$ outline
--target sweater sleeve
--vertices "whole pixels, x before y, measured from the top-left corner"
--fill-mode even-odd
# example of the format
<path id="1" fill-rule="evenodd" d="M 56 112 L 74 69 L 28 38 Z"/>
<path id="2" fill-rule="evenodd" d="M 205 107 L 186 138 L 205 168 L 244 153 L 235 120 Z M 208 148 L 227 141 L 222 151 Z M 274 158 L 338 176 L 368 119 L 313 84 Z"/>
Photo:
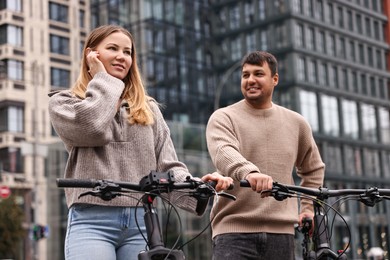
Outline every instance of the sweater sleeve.
<path id="1" fill-rule="evenodd" d="M 229 116 L 225 113 L 223 109 L 219 109 L 213 113 L 208 122 L 206 130 L 206 136 L 208 149 L 213 162 L 218 171 L 223 175 L 231 177 L 238 181 L 245 178 L 250 172 L 260 172 L 260 170 L 252 163 L 243 157 L 240 151 L 239 145 L 239 141 L 235 132 L 233 122 Z"/>
<path id="2" fill-rule="evenodd" d="M 89 82 L 86 93 L 85 99 L 78 98 L 71 94 L 70 91 L 63 91 L 53 95 L 49 100 L 49 113 L 51 122 L 55 130 L 67 146 L 102 146 L 112 139 L 112 131 L 110 131 L 110 123 L 113 119 L 117 111 L 117 103 L 124 88 L 124 83 L 120 80 L 104 72 L 100 72 Z"/>
<path id="3" fill-rule="evenodd" d="M 301 179 L 300 185 L 304 187 L 314 188 L 318 188 L 322 186 L 324 177 L 325 169 L 325 165 L 322 160 L 317 146 L 313 137 L 311 129 L 308 123 L 304 122 L 300 132 L 298 157 L 296 162 L 296 166 L 297 174 Z M 313 212 L 313 205 L 312 201 L 303 199 L 301 201 L 301 213 L 308 212 Z"/>
<path id="4" fill-rule="evenodd" d="M 174 145 L 170 135 L 170 131 L 168 126 L 161 112 L 155 102 L 151 100 L 151 106 L 154 112 L 155 116 L 155 122 L 154 126 L 155 136 L 155 146 L 157 165 L 157 171 L 162 172 L 173 171 L 175 178 L 175 182 L 184 182 L 187 176 L 192 177 L 184 163 L 178 160 L 178 159 Z M 179 191 L 174 191 L 168 195 L 170 196 L 163 196 L 167 198 L 177 206 L 194 214 L 196 214 L 196 207 L 198 202 L 195 198 L 187 196 L 183 196 L 183 192 Z"/>

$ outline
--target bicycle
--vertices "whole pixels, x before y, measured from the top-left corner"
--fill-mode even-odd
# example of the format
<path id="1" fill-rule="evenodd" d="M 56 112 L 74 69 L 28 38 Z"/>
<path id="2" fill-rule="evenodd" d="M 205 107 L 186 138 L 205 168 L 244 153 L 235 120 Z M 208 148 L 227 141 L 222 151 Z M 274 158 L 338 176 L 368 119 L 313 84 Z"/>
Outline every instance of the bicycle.
<path id="1" fill-rule="evenodd" d="M 198 215 L 202 215 L 208 206 L 209 198 L 215 195 L 222 196 L 235 200 L 234 196 L 230 194 L 222 192 L 217 193 L 214 188 L 216 184 L 215 182 L 205 182 L 188 177 L 183 183 L 176 183 L 173 172 L 161 172 L 151 171 L 149 175 L 143 177 L 139 183 L 124 182 L 107 180 L 83 179 L 69 179 L 57 178 L 57 187 L 64 188 L 92 188 L 92 190 L 82 193 L 79 197 L 88 195 L 97 196 L 107 201 L 111 200 L 118 196 L 130 196 L 125 194 L 137 192 L 144 193 L 140 200 L 145 211 L 144 218 L 147 235 L 145 239 L 147 245 L 146 249 L 138 254 L 138 260 L 161 260 L 165 259 L 176 260 L 184 260 L 185 256 L 183 251 L 174 247 L 169 249 L 164 243 L 157 213 L 153 205 L 156 198 L 160 197 L 164 193 L 169 193 L 175 190 L 182 190 L 187 189 L 186 194 L 195 198 L 198 200 L 196 211 Z M 232 185 L 229 189 L 233 189 Z"/>
<path id="2" fill-rule="evenodd" d="M 298 197 L 313 200 L 314 215 L 314 219 L 302 219 L 302 226 L 297 228 L 304 236 L 302 243 L 302 255 L 304 260 L 315 260 L 338 259 L 342 260 L 347 259 L 346 252 L 350 245 L 349 241 L 344 249 L 334 251 L 331 249 L 330 234 L 331 227 L 329 227 L 328 216 L 329 211 L 333 210 L 337 215 L 341 217 L 347 228 L 350 238 L 351 236 L 350 231 L 346 222 L 340 213 L 334 207 L 334 205 L 344 200 L 349 200 L 353 199 L 361 202 L 368 206 L 372 207 L 383 199 L 390 199 L 390 193 L 390 189 L 379 189 L 375 187 L 364 189 L 344 189 L 332 190 L 324 187 L 314 188 L 310 188 L 293 185 L 287 185 L 276 182 L 274 182 L 271 190 L 263 191 L 268 193 L 278 201 L 293 197 Z M 343 197 L 331 205 L 327 203 L 327 199 L 331 197 Z M 248 180 L 240 180 L 240 187 L 250 187 Z M 311 237 L 309 233 L 312 227 L 312 222 L 314 222 L 313 232 Z"/>

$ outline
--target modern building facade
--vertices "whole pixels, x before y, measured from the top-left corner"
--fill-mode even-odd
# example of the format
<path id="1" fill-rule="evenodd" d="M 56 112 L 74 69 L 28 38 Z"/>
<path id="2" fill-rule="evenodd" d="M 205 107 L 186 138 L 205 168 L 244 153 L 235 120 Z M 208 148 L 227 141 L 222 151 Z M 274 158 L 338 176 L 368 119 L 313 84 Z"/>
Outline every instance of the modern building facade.
<path id="1" fill-rule="evenodd" d="M 325 185 L 330 188 L 358 188 L 374 186 L 390 188 L 390 89 L 389 84 L 390 0 L 128 0 L 47 0 L 32 1 L 24 0 L 0 0 L 0 156 L 2 179 L 0 184 L 9 185 L 26 213 L 26 231 L 35 223 L 50 226 L 50 238 L 33 241 L 27 236 L 23 244 L 23 259 L 63 259 L 63 244 L 67 213 L 62 192 L 55 186 L 55 178 L 62 176 L 66 161 L 64 148 L 50 126 L 47 109 L 47 93 L 52 90 L 68 88 L 78 75 L 81 50 L 85 37 L 91 29 L 106 23 L 123 25 L 133 33 L 141 70 L 149 93 L 165 106 L 162 112 L 168 121 L 179 158 L 185 162 L 194 176 L 214 171 L 207 152 L 204 134 L 205 125 L 213 110 L 241 99 L 239 66 L 241 57 L 251 50 L 266 50 L 278 57 L 280 81 L 274 96 L 274 102 L 299 112 L 309 121 L 327 168 Z M 390 204 L 383 202 L 372 208 L 353 201 L 340 204 L 339 211 L 344 217 L 351 231 L 349 256 L 353 259 L 364 258 L 370 247 L 382 247 L 388 256 L 389 240 Z M 206 232 L 184 249 L 191 259 L 207 259 L 210 255 L 210 232 Z M 194 218 L 182 212 L 183 227 L 182 242 L 188 241 L 208 224 L 208 218 Z M 332 239 L 335 248 L 342 248 L 348 241 L 348 231 L 342 220 L 336 216 Z"/>
<path id="2" fill-rule="evenodd" d="M 59 164 L 64 154 L 63 148 L 53 133 L 49 120 L 47 108 L 48 94 L 52 89 L 67 88 L 78 74 L 81 46 L 89 27 L 89 12 L 85 1 L 68 1 L 64 0 L 52 1 L 0 0 L 0 64 L 1 68 L 0 87 L 0 146 L 1 184 L 9 186 L 18 203 L 24 210 L 26 218 L 23 227 L 27 230 L 27 235 L 21 246 L 21 254 L 20 259 L 62 259 L 63 251 L 62 245 L 53 241 L 61 241 L 63 234 L 58 233 L 58 227 L 66 217 L 66 213 L 59 214 L 61 198 L 55 191 L 55 177 L 62 176 L 64 165 Z M 47 227 L 49 238 L 36 241 L 31 238 L 31 228 L 37 224 Z M 61 147 L 61 152 L 56 154 L 57 147 Z M 47 163 L 56 158 L 55 164 Z"/>

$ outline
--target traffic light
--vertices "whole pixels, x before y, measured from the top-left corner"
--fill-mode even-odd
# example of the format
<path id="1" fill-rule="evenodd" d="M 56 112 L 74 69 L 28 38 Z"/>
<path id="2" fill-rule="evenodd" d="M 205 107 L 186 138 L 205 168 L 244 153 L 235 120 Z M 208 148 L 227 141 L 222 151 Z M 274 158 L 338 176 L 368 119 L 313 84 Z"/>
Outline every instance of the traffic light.
<path id="1" fill-rule="evenodd" d="M 48 228 L 47 226 L 43 226 L 38 224 L 34 224 L 31 230 L 31 236 L 33 240 L 37 241 L 48 236 Z"/>

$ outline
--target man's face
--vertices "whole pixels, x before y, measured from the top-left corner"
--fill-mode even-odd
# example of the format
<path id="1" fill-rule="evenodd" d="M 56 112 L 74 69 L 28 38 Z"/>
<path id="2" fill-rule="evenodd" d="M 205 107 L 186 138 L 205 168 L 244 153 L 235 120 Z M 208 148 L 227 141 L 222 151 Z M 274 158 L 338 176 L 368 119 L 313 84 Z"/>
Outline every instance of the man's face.
<path id="1" fill-rule="evenodd" d="M 278 82 L 278 74 L 272 75 L 268 63 L 264 62 L 264 65 L 259 65 L 245 64 L 242 69 L 241 80 L 241 90 L 247 102 L 255 108 L 263 109 L 268 108 L 272 106 L 272 95 L 274 88 Z"/>

